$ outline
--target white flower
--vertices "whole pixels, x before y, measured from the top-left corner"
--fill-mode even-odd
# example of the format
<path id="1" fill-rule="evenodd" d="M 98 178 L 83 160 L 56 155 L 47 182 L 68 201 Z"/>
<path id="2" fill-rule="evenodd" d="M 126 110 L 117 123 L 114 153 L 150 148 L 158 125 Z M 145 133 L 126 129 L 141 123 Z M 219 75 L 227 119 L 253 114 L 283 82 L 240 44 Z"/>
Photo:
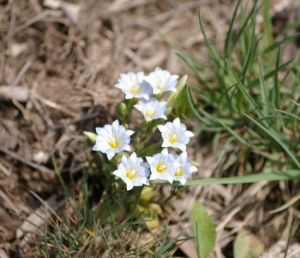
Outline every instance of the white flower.
<path id="1" fill-rule="evenodd" d="M 150 180 L 157 180 L 155 179 L 162 180 L 166 180 L 172 184 L 173 180 L 172 172 L 174 169 L 174 165 L 173 167 L 174 160 L 173 155 L 169 154 L 167 149 L 164 149 L 161 153 L 157 154 L 156 154 L 152 157 L 146 157 L 148 163 L 151 171 Z"/>
<path id="2" fill-rule="evenodd" d="M 103 153 L 107 154 L 108 159 L 110 160 L 114 157 L 116 153 L 119 153 L 125 150 L 130 152 L 130 145 L 129 147 L 130 140 L 130 136 L 135 132 L 130 130 L 126 130 L 125 126 L 120 125 L 118 120 L 117 120 L 112 123 L 112 125 L 105 125 L 104 127 L 100 128 L 101 127 L 96 128 L 97 135 L 96 139 L 96 143 L 93 147 L 94 152 L 95 151 L 99 151 Z"/>
<path id="3" fill-rule="evenodd" d="M 149 181 L 147 177 L 149 176 L 149 172 L 147 164 L 145 162 L 144 163 L 142 158 L 137 157 L 136 153 L 132 153 L 129 158 L 124 156 L 122 158 L 121 162 L 118 166 L 118 169 L 113 172 L 114 175 L 121 178 L 125 183 L 128 191 L 132 189 L 135 186 L 149 185 Z"/>
<path id="4" fill-rule="evenodd" d="M 186 151 L 186 144 L 188 144 L 193 134 L 192 132 L 187 130 L 185 125 L 180 123 L 180 119 L 176 118 L 173 122 L 169 122 L 164 125 L 158 125 L 158 128 L 161 133 L 163 140 L 162 148 L 163 147 L 169 147 L 178 148 L 183 151 Z"/>
<path id="5" fill-rule="evenodd" d="M 161 68 L 156 68 L 154 72 L 152 72 L 147 76 L 145 77 L 145 81 L 151 86 L 153 90 L 153 94 L 160 94 L 167 91 L 171 91 L 176 92 L 176 89 L 177 81 L 179 77 L 178 75 L 172 75 L 169 71 L 163 70 L 159 69 Z"/>
<path id="6" fill-rule="evenodd" d="M 125 99 L 138 98 L 150 99 L 149 98 L 149 94 L 152 94 L 152 90 L 150 86 L 146 83 L 144 81 L 144 73 L 142 72 L 135 73 L 129 72 L 131 73 L 125 73 L 121 74 L 116 85 L 114 86 L 116 87 L 122 90 L 122 91 L 125 95 Z"/>
<path id="7" fill-rule="evenodd" d="M 157 99 L 151 98 L 150 100 L 146 101 L 141 101 L 136 104 L 135 107 L 138 110 L 142 113 L 146 121 L 150 121 L 156 119 L 162 118 L 163 119 L 167 119 L 166 115 L 165 114 L 166 106 L 167 102 L 163 101 L 158 101 Z"/>
<path id="8" fill-rule="evenodd" d="M 174 181 L 178 181 L 183 185 L 185 184 L 187 180 L 192 174 L 193 173 L 197 171 L 197 168 L 191 164 L 193 163 L 187 158 L 187 154 L 188 153 L 184 152 L 179 155 L 174 156 L 175 161 L 174 165 L 175 169 L 173 171 L 173 179 Z"/>

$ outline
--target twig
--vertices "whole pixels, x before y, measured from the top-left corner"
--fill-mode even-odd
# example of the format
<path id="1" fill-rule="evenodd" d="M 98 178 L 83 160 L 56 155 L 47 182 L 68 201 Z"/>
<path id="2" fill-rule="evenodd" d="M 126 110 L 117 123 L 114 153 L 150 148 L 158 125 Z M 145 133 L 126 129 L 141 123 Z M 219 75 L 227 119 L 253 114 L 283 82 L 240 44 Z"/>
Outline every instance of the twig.
<path id="1" fill-rule="evenodd" d="M 0 147 L 0 152 L 1 152 L 7 155 L 20 162 L 24 163 L 24 164 L 42 172 L 48 173 L 52 175 L 54 175 L 54 172 L 51 170 L 45 167 L 32 162 L 21 157 L 15 153 L 1 146 Z"/>
<path id="2" fill-rule="evenodd" d="M 20 213 L 20 211 L 18 207 L 14 205 L 14 204 L 0 188 L 0 196 L 3 200 L 4 201 L 5 201 L 10 208 L 12 210 L 16 213 L 15 214 L 19 215 Z"/>
<path id="3" fill-rule="evenodd" d="M 30 59 L 28 60 L 27 60 L 23 67 L 22 67 L 20 71 L 14 80 L 12 84 L 13 85 L 18 85 L 20 81 L 25 74 L 32 64 L 32 60 Z"/>

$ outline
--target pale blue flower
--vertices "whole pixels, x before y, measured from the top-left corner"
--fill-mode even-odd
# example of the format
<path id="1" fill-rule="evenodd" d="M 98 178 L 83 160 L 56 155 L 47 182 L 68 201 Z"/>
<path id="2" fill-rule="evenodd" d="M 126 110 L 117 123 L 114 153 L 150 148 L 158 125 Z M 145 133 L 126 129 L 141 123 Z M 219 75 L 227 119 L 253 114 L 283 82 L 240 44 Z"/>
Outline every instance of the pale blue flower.
<path id="1" fill-rule="evenodd" d="M 164 125 L 158 125 L 158 128 L 161 133 L 163 140 L 163 142 L 162 147 L 167 148 L 167 147 L 178 148 L 182 151 L 186 151 L 186 146 L 189 142 L 191 137 L 194 136 L 192 132 L 187 130 L 185 125 L 181 123 L 179 118 L 177 118 L 172 122 L 168 122 Z"/>
<path id="2" fill-rule="evenodd" d="M 94 152 L 95 151 L 99 151 L 106 154 L 109 160 L 111 160 L 115 155 L 116 154 L 126 150 L 126 151 L 130 151 L 130 136 L 135 132 L 131 130 L 126 130 L 126 128 L 120 124 L 118 120 L 117 120 L 112 123 L 112 125 L 105 125 L 104 127 L 100 127 L 96 128 L 97 137 L 96 138 L 96 143 L 93 147 Z"/>
<path id="3" fill-rule="evenodd" d="M 148 163 L 151 171 L 150 180 L 165 180 L 171 183 L 173 182 L 173 178 L 172 174 L 174 170 L 174 159 L 173 155 L 169 154 L 167 149 L 165 149 L 160 153 L 154 155 L 154 156 L 150 157 L 146 157 Z"/>
<path id="4" fill-rule="evenodd" d="M 187 180 L 192 174 L 198 170 L 187 157 L 187 153 L 185 152 L 184 152 L 179 155 L 173 155 L 174 159 L 174 165 L 175 169 L 174 169 L 172 174 L 173 178 L 174 181 L 178 181 L 183 185 L 185 184 Z"/>
<path id="5" fill-rule="evenodd" d="M 125 95 L 125 99 L 140 98 L 149 99 L 150 95 L 151 93 L 152 95 L 152 90 L 151 88 L 144 80 L 145 77 L 143 72 L 136 72 L 138 73 L 128 72 L 130 73 L 125 73 L 121 74 L 115 87 L 119 88 Z"/>
<path id="6" fill-rule="evenodd" d="M 167 102 L 165 101 L 159 101 L 156 99 L 152 98 L 149 100 L 145 101 L 141 101 L 136 104 L 135 107 L 138 110 L 142 113 L 146 121 L 149 121 L 161 118 L 162 119 L 167 119 L 167 118 L 165 114 L 166 106 Z"/>
<path id="7" fill-rule="evenodd" d="M 153 94 L 161 94 L 164 92 L 171 91 L 176 92 L 176 90 L 177 82 L 179 77 L 180 76 L 171 74 L 169 71 L 160 69 L 161 68 L 157 68 L 147 76 L 145 77 L 145 81 L 151 86 L 153 90 Z"/>
<path id="8" fill-rule="evenodd" d="M 118 166 L 118 169 L 113 172 L 113 174 L 121 179 L 126 185 L 128 191 L 132 189 L 135 186 L 149 185 L 149 179 L 148 181 L 149 172 L 147 164 L 145 162 L 144 163 L 142 158 L 137 157 L 136 153 L 132 153 L 129 157 L 123 156 L 121 162 Z"/>

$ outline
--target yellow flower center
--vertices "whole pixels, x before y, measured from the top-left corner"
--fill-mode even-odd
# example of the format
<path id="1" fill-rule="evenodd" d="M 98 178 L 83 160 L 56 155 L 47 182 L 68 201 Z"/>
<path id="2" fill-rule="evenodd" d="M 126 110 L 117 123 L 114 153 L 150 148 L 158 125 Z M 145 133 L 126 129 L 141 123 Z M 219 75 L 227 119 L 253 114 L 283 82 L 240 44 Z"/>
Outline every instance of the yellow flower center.
<path id="1" fill-rule="evenodd" d="M 156 169 L 158 173 L 165 173 L 167 169 L 167 167 L 165 163 L 163 162 L 158 162 L 156 166 Z"/>
<path id="2" fill-rule="evenodd" d="M 165 87 L 165 84 L 164 83 L 161 83 L 157 84 L 157 89 L 161 91 L 163 91 Z"/>
<path id="3" fill-rule="evenodd" d="M 181 166 L 176 170 L 175 175 L 177 177 L 179 177 L 184 175 L 184 168 Z"/>
<path id="4" fill-rule="evenodd" d="M 141 89 L 139 84 L 136 84 L 132 86 L 130 90 L 131 94 L 134 96 L 136 96 L 139 92 L 140 94 L 140 91 Z"/>
<path id="5" fill-rule="evenodd" d="M 125 176 L 129 179 L 131 180 L 135 178 L 136 176 L 135 171 L 131 169 L 132 170 L 127 170 Z"/>
<path id="6" fill-rule="evenodd" d="M 178 138 L 176 133 L 172 132 L 171 134 L 170 132 L 169 139 L 170 144 L 172 144 L 176 143 L 177 139 Z"/>
<path id="7" fill-rule="evenodd" d="M 120 141 L 118 139 L 114 138 L 112 139 L 108 142 L 109 146 L 113 149 L 117 149 L 120 145 Z"/>
<path id="8" fill-rule="evenodd" d="M 146 117 L 150 118 L 151 119 L 154 117 L 155 113 L 155 109 L 153 108 L 148 108 L 145 112 Z"/>

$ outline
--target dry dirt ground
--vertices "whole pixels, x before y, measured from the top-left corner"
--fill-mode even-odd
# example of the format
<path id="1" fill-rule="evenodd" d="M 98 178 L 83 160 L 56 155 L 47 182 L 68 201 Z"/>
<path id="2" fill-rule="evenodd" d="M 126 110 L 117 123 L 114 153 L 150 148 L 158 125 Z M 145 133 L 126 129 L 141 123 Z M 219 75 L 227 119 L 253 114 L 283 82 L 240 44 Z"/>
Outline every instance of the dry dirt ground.
<path id="1" fill-rule="evenodd" d="M 203 38 L 199 31 L 198 18 L 199 10 L 206 24 L 208 35 L 217 45 L 221 47 L 233 7 L 232 0 L 201 0 L 197 1 L 171 0 L 122 0 L 110 1 L 106 0 L 70 1 L 66 2 L 59 0 L 0 0 L 0 257 L 32 257 L 27 249 L 24 233 L 24 222 L 41 204 L 36 195 L 50 203 L 55 203 L 57 210 L 63 205 L 56 197 L 59 184 L 54 172 L 55 166 L 63 173 L 80 174 L 86 161 L 90 156 L 90 147 L 82 131 L 93 131 L 94 127 L 112 121 L 115 107 L 122 96 L 113 86 L 121 72 L 142 70 L 149 71 L 158 66 L 180 74 L 188 73 L 186 68 L 175 54 L 176 47 L 204 61 L 208 59 L 203 43 Z M 276 192 L 284 192 L 286 185 L 260 183 L 245 187 L 229 186 L 196 187 L 188 189 L 186 193 L 172 201 L 172 207 L 167 211 L 170 215 L 169 220 L 180 222 L 171 231 L 172 237 L 187 227 L 190 208 L 195 200 L 201 200 L 213 216 L 217 224 L 218 244 L 214 253 L 215 257 L 226 257 L 225 247 L 229 244 L 240 229 L 246 228 L 257 236 L 256 241 L 262 241 L 268 248 L 281 239 L 286 240 L 292 215 L 288 214 L 271 215 L 267 212 L 278 204 Z M 200 148 L 194 143 L 195 159 L 202 163 L 200 177 L 210 177 L 218 157 L 210 156 L 206 148 Z M 195 257 L 191 241 L 181 246 L 183 253 L 190 257 Z M 283 12 L 289 7 L 282 1 L 274 1 L 275 12 Z M 300 258 L 299 246 L 295 245 L 296 252 Z M 277 2 L 283 2 L 278 8 Z"/>

